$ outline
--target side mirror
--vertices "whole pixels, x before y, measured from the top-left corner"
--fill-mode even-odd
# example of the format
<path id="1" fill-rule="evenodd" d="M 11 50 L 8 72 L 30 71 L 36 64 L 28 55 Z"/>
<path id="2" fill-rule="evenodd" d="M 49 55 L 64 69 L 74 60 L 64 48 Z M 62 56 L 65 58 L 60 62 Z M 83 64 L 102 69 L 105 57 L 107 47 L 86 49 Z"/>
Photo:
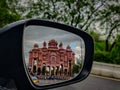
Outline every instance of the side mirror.
<path id="1" fill-rule="evenodd" d="M 4 59 L 4 61 L 1 61 L 0 66 L 0 76 L 3 77 L 8 77 L 12 78 L 16 81 L 18 89 L 23 90 L 23 89 L 30 90 L 40 90 L 53 88 L 57 87 L 71 84 L 82 81 L 83 80 L 88 76 L 91 70 L 92 65 L 92 61 L 94 50 L 94 46 L 92 37 L 85 32 L 76 28 L 62 24 L 49 21 L 30 19 L 31 20 L 27 20 L 16 22 L 5 27 L 0 31 L 0 43 L 1 41 L 0 49 L 0 53 L 1 59 Z M 6 68 L 5 65 L 9 65 Z"/>

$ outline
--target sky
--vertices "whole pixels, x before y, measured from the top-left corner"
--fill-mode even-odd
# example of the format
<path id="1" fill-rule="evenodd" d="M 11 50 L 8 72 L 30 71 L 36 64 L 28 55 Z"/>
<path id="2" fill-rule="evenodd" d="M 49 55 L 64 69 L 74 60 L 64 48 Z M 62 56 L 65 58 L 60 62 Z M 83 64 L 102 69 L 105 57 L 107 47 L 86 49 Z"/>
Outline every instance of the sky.
<path id="1" fill-rule="evenodd" d="M 69 46 L 70 44 L 70 46 L 72 50 L 75 54 L 75 57 L 78 58 L 81 56 L 81 52 L 84 59 L 84 52 L 85 48 L 84 43 L 81 37 L 69 32 L 55 28 L 48 27 L 44 26 L 32 26 L 34 25 L 25 27 L 24 32 L 24 54 L 26 63 L 28 63 L 29 55 L 28 51 L 29 52 L 32 48 L 33 50 L 33 46 L 36 42 L 39 46 L 40 49 L 43 45 L 44 40 L 47 44 L 49 41 L 49 40 L 54 39 L 58 42 L 58 47 L 59 45 L 59 43 L 62 42 L 63 44 L 63 48 L 66 48 L 68 44 Z"/>

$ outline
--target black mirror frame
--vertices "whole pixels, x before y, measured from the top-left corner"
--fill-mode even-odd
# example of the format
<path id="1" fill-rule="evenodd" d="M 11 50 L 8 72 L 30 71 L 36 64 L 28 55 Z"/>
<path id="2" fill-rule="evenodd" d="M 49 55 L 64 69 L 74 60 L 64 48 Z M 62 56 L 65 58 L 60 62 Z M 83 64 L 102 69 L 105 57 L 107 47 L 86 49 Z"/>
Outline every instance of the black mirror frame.
<path id="1" fill-rule="evenodd" d="M 89 74 L 91 70 L 92 65 L 92 61 L 94 52 L 94 45 L 92 37 L 90 35 L 83 31 L 73 27 L 58 23 L 44 20 L 30 19 L 29 20 L 25 20 L 16 22 L 9 25 L 1 29 L 0 34 L 0 42 L 2 43 L 0 46 L 0 54 L 2 59 L 4 59 L 6 60 L 2 62 L 4 63 L 0 63 L 0 68 L 3 68 L 1 69 L 0 70 L 0 77 L 11 78 L 12 78 L 15 80 L 18 90 L 41 90 L 53 88 L 67 85 L 71 84 L 84 80 Z M 56 28 L 70 32 L 79 36 L 84 40 L 85 46 L 85 58 L 83 67 L 79 75 L 75 78 L 68 81 L 67 81 L 57 84 L 42 86 L 38 86 L 31 82 L 30 81 L 28 77 L 30 76 L 27 73 L 27 72 L 24 61 L 23 46 L 23 41 L 24 27 L 28 26 L 30 25 L 37 25 L 51 27 Z M 6 53 L 2 53 L 4 52 L 8 52 L 8 54 L 6 58 Z M 7 64 L 9 68 L 5 67 L 6 63 Z M 4 70 L 2 69 L 5 68 Z M 7 71 L 9 72 L 6 72 Z"/>

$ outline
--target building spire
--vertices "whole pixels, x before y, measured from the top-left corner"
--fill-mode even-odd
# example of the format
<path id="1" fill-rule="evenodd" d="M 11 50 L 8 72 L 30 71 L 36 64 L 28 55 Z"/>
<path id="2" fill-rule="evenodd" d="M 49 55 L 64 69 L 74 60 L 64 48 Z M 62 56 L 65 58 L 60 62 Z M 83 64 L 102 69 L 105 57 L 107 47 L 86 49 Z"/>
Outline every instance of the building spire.
<path id="1" fill-rule="evenodd" d="M 36 49 L 40 46 L 36 43 L 34 45 L 35 50 Z"/>
<path id="2" fill-rule="evenodd" d="M 69 45 L 65 48 L 67 49 L 71 49 L 71 47 Z"/>
<path id="3" fill-rule="evenodd" d="M 43 47 L 46 47 L 46 42 L 44 40 L 43 45 Z"/>
<path id="4" fill-rule="evenodd" d="M 62 41 L 59 45 L 59 48 L 62 48 L 63 44 Z"/>

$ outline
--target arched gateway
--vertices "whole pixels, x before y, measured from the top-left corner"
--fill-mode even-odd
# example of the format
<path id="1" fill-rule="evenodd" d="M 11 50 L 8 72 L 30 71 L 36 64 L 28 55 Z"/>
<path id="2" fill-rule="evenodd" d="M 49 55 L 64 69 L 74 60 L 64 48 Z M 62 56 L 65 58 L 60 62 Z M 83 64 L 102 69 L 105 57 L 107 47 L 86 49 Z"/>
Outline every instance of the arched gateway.
<path id="1" fill-rule="evenodd" d="M 47 43 L 45 42 L 43 42 L 43 47 L 39 48 L 38 44 L 34 44 L 34 45 L 33 49 L 29 51 L 29 67 L 31 68 L 30 72 L 35 73 L 38 75 L 49 75 L 62 76 L 66 75 L 67 76 L 72 76 L 73 74 L 73 66 L 75 59 L 75 55 L 73 51 L 72 51 L 70 46 L 68 45 L 65 50 L 63 47 L 62 41 L 59 45 L 60 46 L 57 46 L 58 44 L 56 40 L 53 39 L 48 42 L 48 46 L 47 48 Z"/>

